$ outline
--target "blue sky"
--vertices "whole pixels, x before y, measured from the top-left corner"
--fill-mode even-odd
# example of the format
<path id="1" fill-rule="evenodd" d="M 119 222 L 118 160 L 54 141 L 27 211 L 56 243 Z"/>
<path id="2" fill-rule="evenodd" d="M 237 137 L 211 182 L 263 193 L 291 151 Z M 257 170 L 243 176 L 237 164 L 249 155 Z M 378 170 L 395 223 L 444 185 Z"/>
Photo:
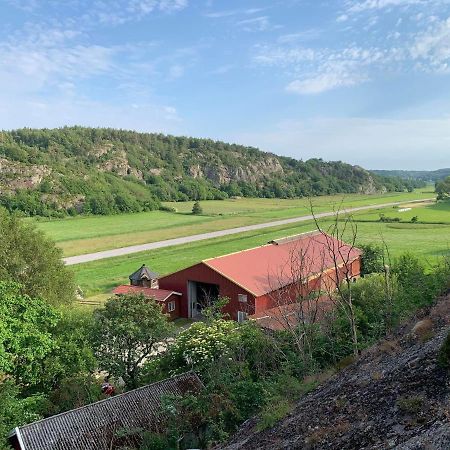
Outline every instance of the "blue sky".
<path id="1" fill-rule="evenodd" d="M 0 0 L 0 128 L 7 129 L 25 127 L 55 127 L 74 124 L 112 127 L 204 137 L 257 146 L 264 150 L 304 159 L 319 157 L 329 160 L 341 160 L 371 168 L 434 169 L 450 165 L 450 0 L 63 0 Z"/>

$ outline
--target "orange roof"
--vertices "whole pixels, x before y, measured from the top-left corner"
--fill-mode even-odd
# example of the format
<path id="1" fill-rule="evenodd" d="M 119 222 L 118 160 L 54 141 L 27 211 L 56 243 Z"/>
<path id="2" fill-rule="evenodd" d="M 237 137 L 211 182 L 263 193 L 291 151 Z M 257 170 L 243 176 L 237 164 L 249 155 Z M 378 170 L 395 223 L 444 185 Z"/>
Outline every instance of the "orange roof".
<path id="1" fill-rule="evenodd" d="M 305 278 L 317 275 L 329 269 L 334 268 L 332 253 L 329 248 L 339 249 L 342 257 L 338 257 L 338 264 L 353 261 L 362 254 L 360 250 L 319 232 L 311 232 L 273 241 L 266 245 L 214 258 L 204 260 L 203 263 L 257 297 L 285 286 L 300 278 L 298 272 L 301 267 L 301 277 Z"/>
<path id="2" fill-rule="evenodd" d="M 169 290 L 151 288 L 149 287 L 136 286 L 128 285 L 120 285 L 113 290 L 113 293 L 117 295 L 132 294 L 137 294 L 141 293 L 145 295 L 144 296 L 153 298 L 158 301 L 163 302 L 169 298 L 173 294 L 181 296 L 181 294 L 177 292 Z"/>

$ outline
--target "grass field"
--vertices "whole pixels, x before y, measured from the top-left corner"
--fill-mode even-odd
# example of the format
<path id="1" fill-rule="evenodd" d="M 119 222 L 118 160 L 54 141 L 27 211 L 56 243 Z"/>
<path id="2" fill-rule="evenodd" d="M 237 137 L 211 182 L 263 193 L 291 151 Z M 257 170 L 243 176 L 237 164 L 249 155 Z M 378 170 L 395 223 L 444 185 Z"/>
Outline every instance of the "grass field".
<path id="1" fill-rule="evenodd" d="M 298 224 L 271 228 L 188 244 L 98 261 L 73 267 L 79 284 L 87 295 L 98 295 L 109 291 L 118 284 L 127 283 L 127 276 L 144 262 L 162 275 L 182 268 L 204 259 L 265 244 L 271 239 L 303 232 L 315 228 L 310 221 Z M 368 213 L 359 213 L 354 216 L 356 220 L 365 220 L 358 223 L 358 244 L 385 241 L 394 257 L 406 251 L 419 255 L 429 264 L 434 264 L 439 256 L 450 254 L 450 202 L 435 205 L 419 206 L 409 213 L 438 222 L 448 222 L 448 225 L 413 223 L 381 223 L 377 221 L 381 212 L 392 215 L 397 211 L 393 208 L 387 208 Z M 331 219 L 322 221 L 324 228 Z M 409 220 L 409 215 L 405 212 L 404 220 Z"/>
<path id="2" fill-rule="evenodd" d="M 190 214 L 193 202 L 177 203 L 167 203 L 167 205 L 176 207 L 179 212 L 173 213 L 157 211 L 113 216 L 99 216 L 81 217 L 53 220 L 42 220 L 36 221 L 37 226 L 53 239 L 63 251 L 65 256 L 70 256 L 179 237 L 287 218 L 309 214 L 309 199 L 255 199 L 243 198 L 220 201 L 201 201 L 204 213 L 198 216 Z M 312 200 L 316 212 L 331 211 L 335 206 L 352 207 L 401 201 L 416 200 L 435 196 L 431 189 L 424 189 L 409 193 L 393 193 L 381 195 L 346 195 L 317 197 Z"/>

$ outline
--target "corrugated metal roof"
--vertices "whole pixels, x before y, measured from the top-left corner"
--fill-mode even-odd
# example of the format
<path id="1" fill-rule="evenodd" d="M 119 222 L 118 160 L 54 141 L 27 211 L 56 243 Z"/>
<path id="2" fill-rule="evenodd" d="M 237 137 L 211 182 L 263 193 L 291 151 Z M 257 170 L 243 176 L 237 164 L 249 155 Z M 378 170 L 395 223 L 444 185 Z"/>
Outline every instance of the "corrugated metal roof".
<path id="1" fill-rule="evenodd" d="M 148 280 L 157 279 L 159 275 L 155 272 L 152 271 L 143 264 L 140 268 L 129 276 L 130 281 L 135 281 Z"/>
<path id="2" fill-rule="evenodd" d="M 328 235 L 320 233 L 305 233 L 284 239 L 280 239 L 259 247 L 205 260 L 204 264 L 245 289 L 256 296 L 264 295 L 291 283 L 293 279 L 298 279 L 298 270 L 302 268 L 302 276 L 307 277 L 318 274 L 334 266 L 332 254 L 329 250 L 329 244 L 335 248 L 339 248 L 345 260 L 349 262 L 359 257 L 363 252 Z M 338 261 L 341 265 L 344 261 L 338 257 Z"/>
<path id="3" fill-rule="evenodd" d="M 115 295 L 132 294 L 137 294 L 142 293 L 147 297 L 151 297 L 158 301 L 163 302 L 169 297 L 173 294 L 180 296 L 181 294 L 177 292 L 169 290 L 138 286 L 126 285 L 121 285 L 117 287 L 112 291 Z"/>
<path id="4" fill-rule="evenodd" d="M 164 427 L 164 422 L 167 416 L 162 409 L 162 400 L 165 395 L 183 395 L 189 392 L 199 392 L 203 386 L 200 380 L 195 373 L 190 372 L 171 378 L 167 379 L 79 408 L 44 419 L 18 428 L 25 450 L 104 450 L 113 448 L 117 438 L 117 431 L 125 429 L 140 429 L 156 431 L 160 427 Z"/>

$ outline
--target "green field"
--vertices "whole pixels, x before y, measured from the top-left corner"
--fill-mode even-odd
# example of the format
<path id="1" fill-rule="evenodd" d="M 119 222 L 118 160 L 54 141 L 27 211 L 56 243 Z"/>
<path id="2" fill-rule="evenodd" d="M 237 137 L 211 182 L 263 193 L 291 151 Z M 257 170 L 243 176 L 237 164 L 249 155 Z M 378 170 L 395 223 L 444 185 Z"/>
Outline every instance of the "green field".
<path id="1" fill-rule="evenodd" d="M 204 211 L 203 215 L 195 216 L 190 213 L 194 202 L 176 203 L 166 203 L 178 209 L 177 213 L 157 211 L 111 216 L 93 216 L 51 220 L 36 220 L 37 226 L 53 239 L 63 251 L 65 256 L 70 256 L 133 245 L 248 225 L 309 214 L 309 199 L 279 199 L 244 198 L 219 201 L 207 201 L 201 202 Z M 415 200 L 433 197 L 432 189 L 424 189 L 409 193 L 393 193 L 381 195 L 366 195 L 326 196 L 313 198 L 312 201 L 316 212 L 330 211 L 339 205 L 346 207 L 355 207 L 372 204 Z"/>
<path id="2" fill-rule="evenodd" d="M 173 247 L 102 260 L 73 267 L 79 284 L 88 296 L 108 292 L 118 284 L 127 283 L 127 276 L 144 262 L 160 274 L 169 273 L 195 263 L 203 259 L 249 248 L 267 243 L 270 239 L 303 232 L 315 228 L 311 222 L 302 223 L 260 230 Z M 381 223 L 377 221 L 380 212 L 389 213 L 397 210 L 392 208 L 381 209 L 373 213 L 358 213 L 354 217 L 358 222 L 358 244 L 385 241 L 394 257 L 406 251 L 414 253 L 422 257 L 426 263 L 434 264 L 439 256 L 450 254 L 450 202 L 434 205 L 414 207 L 414 215 L 431 218 L 438 222 L 448 222 L 448 225 L 433 224 L 391 223 Z M 330 219 L 321 221 L 325 229 Z M 405 215 L 405 221 L 410 216 Z"/>

